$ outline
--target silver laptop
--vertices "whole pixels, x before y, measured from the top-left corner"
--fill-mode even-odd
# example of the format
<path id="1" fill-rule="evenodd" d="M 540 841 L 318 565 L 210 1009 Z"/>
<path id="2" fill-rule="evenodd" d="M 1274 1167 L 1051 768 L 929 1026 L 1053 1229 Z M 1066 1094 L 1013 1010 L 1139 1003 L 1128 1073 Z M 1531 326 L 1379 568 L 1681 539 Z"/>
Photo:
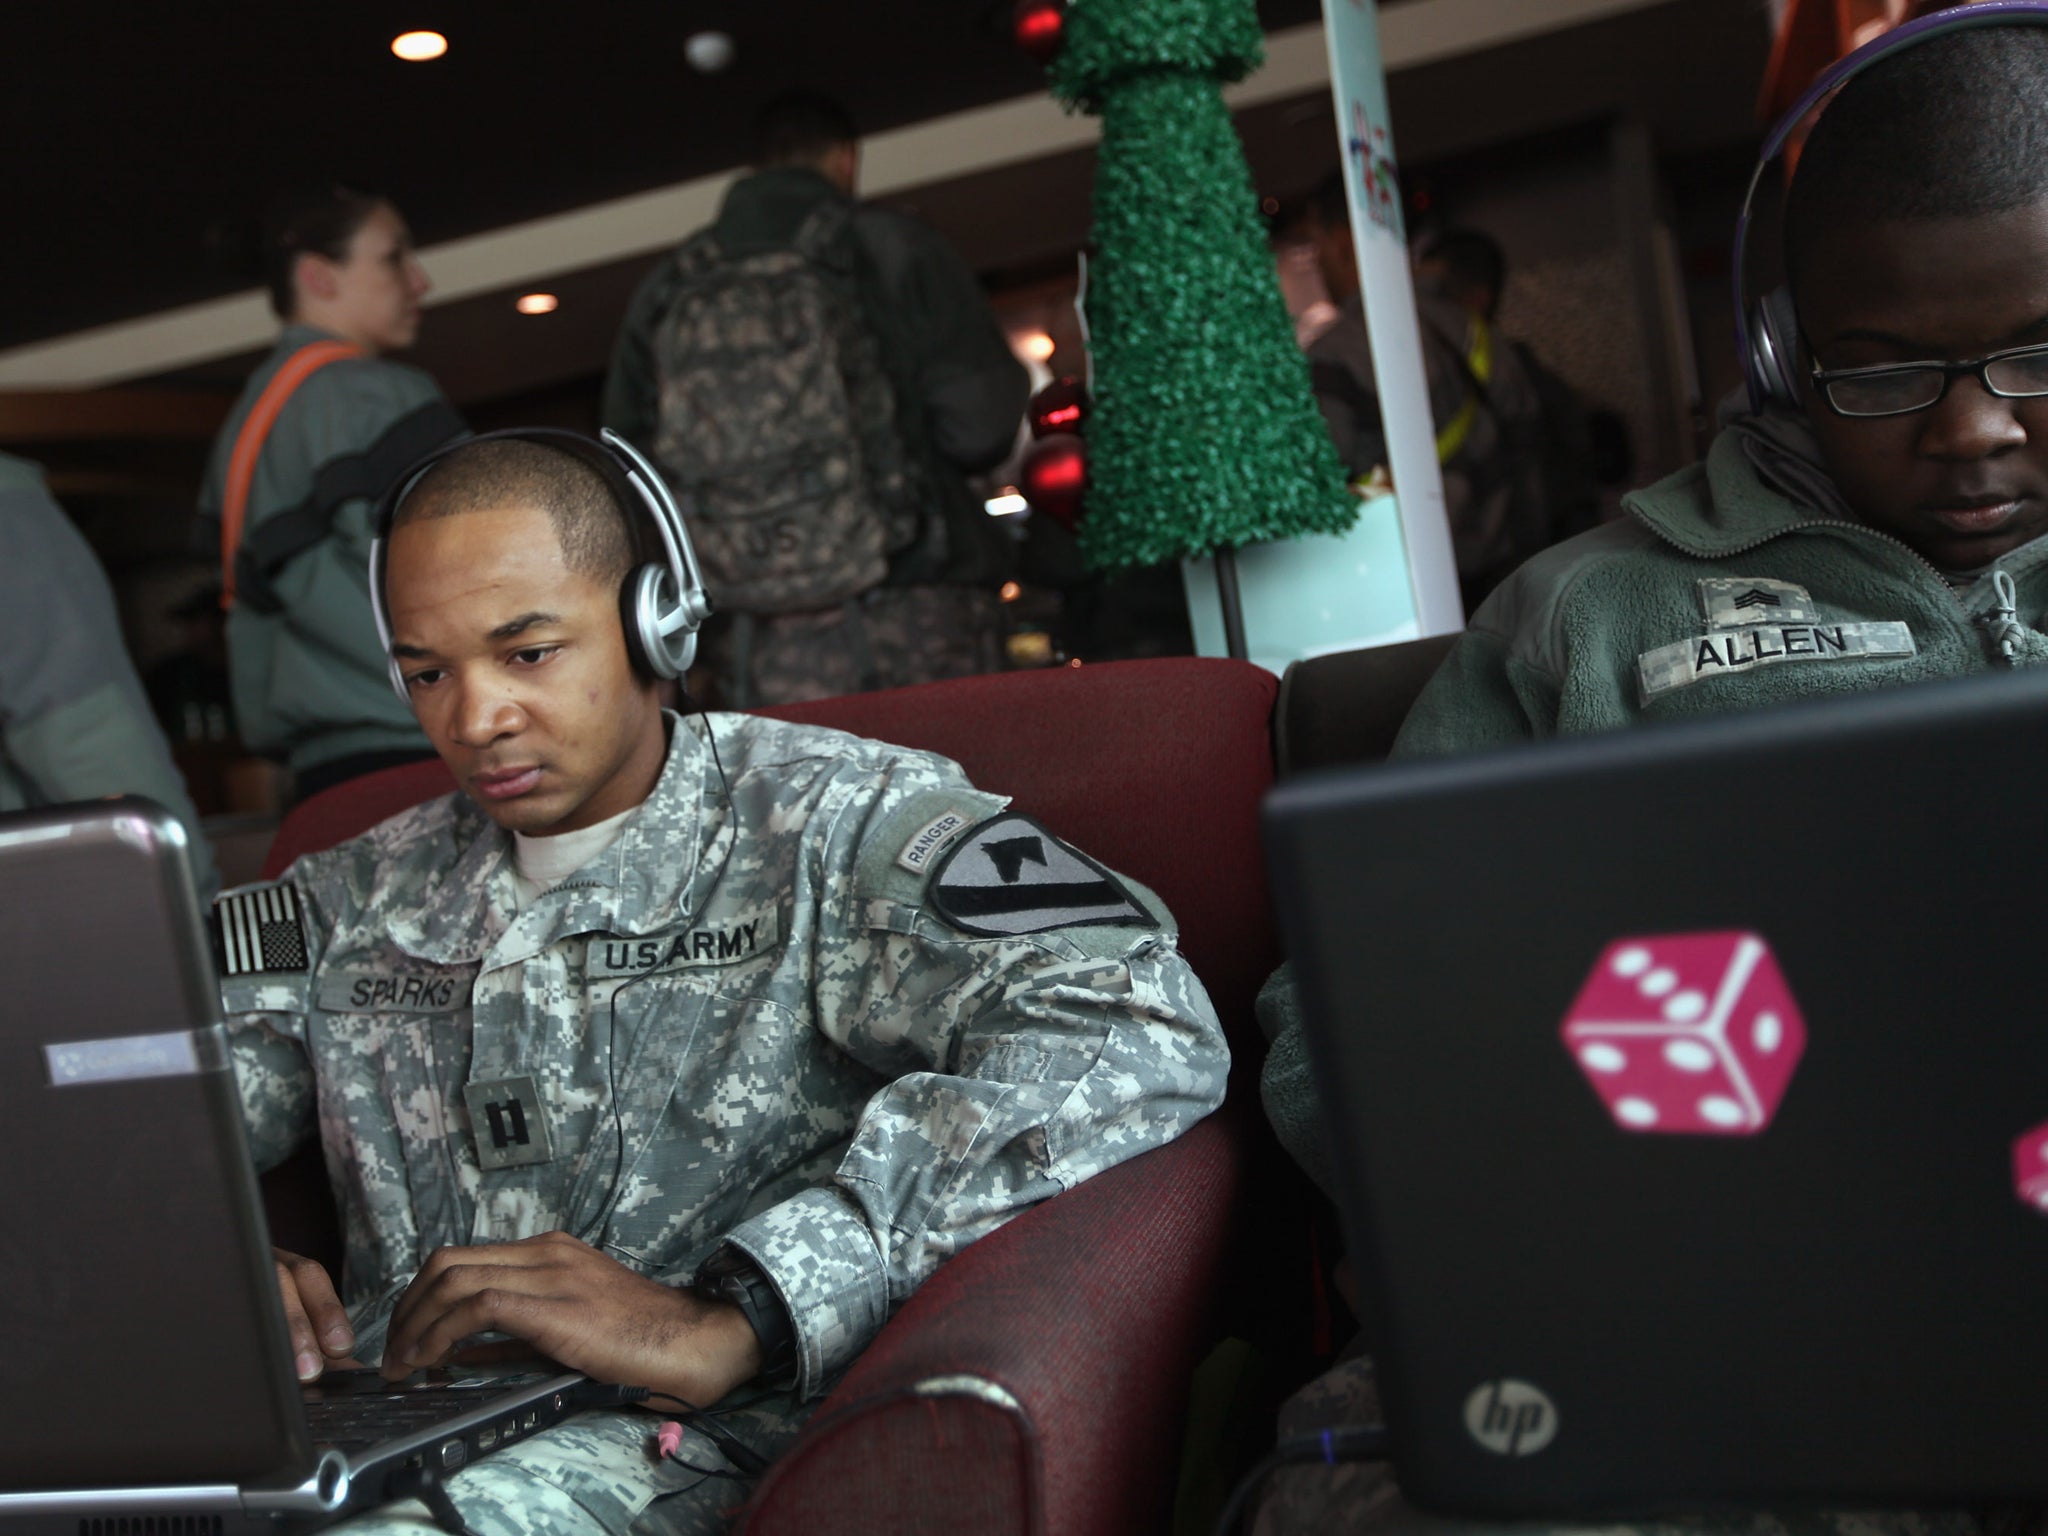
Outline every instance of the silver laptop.
<path id="1" fill-rule="evenodd" d="M 118 1518 L 127 1530 L 221 1531 L 242 1520 L 318 1524 L 404 1494 L 582 1409 L 646 1396 L 556 1371 L 424 1373 L 392 1386 L 373 1371 L 335 1373 L 311 1389 L 298 1384 L 222 1024 L 216 973 L 191 881 L 181 825 L 150 801 L 122 799 L 0 817 L 0 1373 L 0 1532 L 87 1532 Z"/>

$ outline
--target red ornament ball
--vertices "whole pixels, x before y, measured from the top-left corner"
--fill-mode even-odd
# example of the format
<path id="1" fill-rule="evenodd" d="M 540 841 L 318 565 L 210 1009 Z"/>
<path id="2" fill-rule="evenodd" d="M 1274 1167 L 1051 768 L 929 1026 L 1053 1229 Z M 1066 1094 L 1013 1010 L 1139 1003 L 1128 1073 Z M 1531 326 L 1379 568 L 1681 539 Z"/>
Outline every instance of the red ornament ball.
<path id="1" fill-rule="evenodd" d="M 1064 41 L 1065 0 L 1017 0 L 1013 13 L 1013 34 L 1019 47 L 1041 65 L 1048 65 L 1058 53 Z"/>
<path id="2" fill-rule="evenodd" d="M 1043 388 L 1030 400 L 1028 418 L 1033 436 L 1042 439 L 1055 434 L 1078 432 L 1091 406 L 1085 387 L 1079 378 L 1068 376 L 1057 379 Z"/>
<path id="3" fill-rule="evenodd" d="M 1019 488 L 1034 511 L 1046 516 L 1072 532 L 1080 521 L 1088 476 L 1084 439 L 1070 432 L 1061 432 L 1036 442 L 1027 452 L 1019 471 Z"/>

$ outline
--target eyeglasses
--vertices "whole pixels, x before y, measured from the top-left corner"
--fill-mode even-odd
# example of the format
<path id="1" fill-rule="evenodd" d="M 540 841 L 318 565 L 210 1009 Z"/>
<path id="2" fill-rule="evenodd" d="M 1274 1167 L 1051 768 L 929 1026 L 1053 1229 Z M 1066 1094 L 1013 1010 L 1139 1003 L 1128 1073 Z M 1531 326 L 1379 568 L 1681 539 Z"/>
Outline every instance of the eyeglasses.
<path id="1" fill-rule="evenodd" d="M 1930 408 L 1943 398 L 1952 377 L 1975 374 L 1988 392 L 2002 398 L 2048 397 L 2048 344 L 2037 344 L 1996 352 L 1977 359 L 1953 362 L 1918 362 L 1828 371 L 1814 366 L 1810 378 L 1832 411 L 1845 418 L 1870 418 L 1906 414 Z"/>

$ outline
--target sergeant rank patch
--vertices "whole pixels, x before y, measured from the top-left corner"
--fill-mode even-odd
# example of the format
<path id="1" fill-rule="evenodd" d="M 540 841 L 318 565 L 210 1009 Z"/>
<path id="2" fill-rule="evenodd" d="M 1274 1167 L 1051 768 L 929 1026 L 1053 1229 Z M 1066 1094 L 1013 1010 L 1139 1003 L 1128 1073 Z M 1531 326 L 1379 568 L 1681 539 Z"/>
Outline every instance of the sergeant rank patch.
<path id="1" fill-rule="evenodd" d="M 981 823 L 956 842 L 937 867 L 928 891 L 932 908 L 956 928 L 979 936 L 1008 937 L 1064 927 L 1097 925 L 1156 926 L 1152 916 L 1111 872 L 1022 813 L 1006 812 Z"/>
<path id="2" fill-rule="evenodd" d="M 279 883 L 248 887 L 219 896 L 213 905 L 212 922 L 217 964 L 223 977 L 272 972 L 302 972 L 309 969 L 308 951 L 301 925 L 299 898 L 290 883 Z"/>
<path id="3" fill-rule="evenodd" d="M 1822 618 L 1806 587 L 1773 578 L 1737 577 L 1700 578 L 1697 587 L 1702 618 L 1713 629 L 1743 628 L 1766 625 L 1817 625 Z"/>

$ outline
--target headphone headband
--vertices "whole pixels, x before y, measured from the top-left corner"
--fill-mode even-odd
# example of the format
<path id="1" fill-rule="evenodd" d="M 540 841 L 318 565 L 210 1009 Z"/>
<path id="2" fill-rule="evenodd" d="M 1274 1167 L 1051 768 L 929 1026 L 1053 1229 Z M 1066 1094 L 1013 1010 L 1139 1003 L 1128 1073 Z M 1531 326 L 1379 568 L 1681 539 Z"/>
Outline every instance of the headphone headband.
<path id="1" fill-rule="evenodd" d="M 629 655 L 651 675 L 664 680 L 684 675 L 695 656 L 697 630 L 713 611 L 680 509 L 664 477 L 645 456 L 609 428 L 595 438 L 563 428 L 538 427 L 505 429 L 458 439 L 431 452 L 403 473 L 386 492 L 375 515 L 369 574 L 373 616 L 395 691 L 410 703 L 401 668 L 390 655 L 393 638 L 384 586 L 389 540 L 398 510 L 423 477 L 448 456 L 478 443 L 497 440 L 530 442 L 565 453 L 600 473 L 629 522 L 636 506 L 658 535 L 658 557 L 638 566 L 628 576 L 622 596 L 622 613 Z"/>
<path id="2" fill-rule="evenodd" d="M 2041 0 L 1980 0 L 1973 4 L 1923 17 L 1888 31 L 1831 64 L 1775 123 L 1765 140 L 1742 203 L 1734 238 L 1732 283 L 1735 308 L 1738 355 L 1743 360 L 1752 409 L 1761 410 L 1769 400 L 1783 397 L 1789 379 L 1791 338 L 1780 334 L 1763 312 L 1770 298 L 1752 308 L 1746 282 L 1746 253 L 1755 200 L 1765 174 L 1806 116 L 1855 77 L 1892 55 L 1939 36 L 1978 27 L 2026 24 L 2048 25 L 2048 4 Z"/>

